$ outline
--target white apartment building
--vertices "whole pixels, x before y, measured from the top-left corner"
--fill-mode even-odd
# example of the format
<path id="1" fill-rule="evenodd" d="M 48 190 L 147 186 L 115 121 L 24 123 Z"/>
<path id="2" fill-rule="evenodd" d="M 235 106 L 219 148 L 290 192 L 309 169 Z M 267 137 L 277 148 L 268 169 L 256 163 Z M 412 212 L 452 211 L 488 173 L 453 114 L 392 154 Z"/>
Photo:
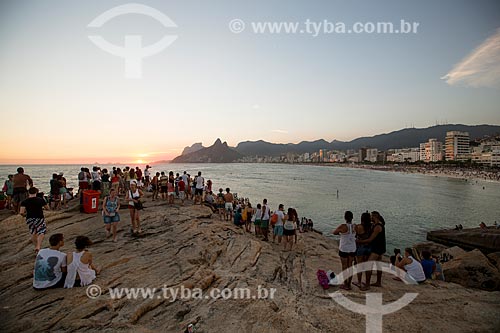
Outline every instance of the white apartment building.
<path id="1" fill-rule="evenodd" d="M 445 154 L 446 160 L 453 161 L 464 161 L 471 158 L 470 151 L 470 137 L 468 132 L 453 131 L 449 131 L 446 135 L 445 144 Z"/>

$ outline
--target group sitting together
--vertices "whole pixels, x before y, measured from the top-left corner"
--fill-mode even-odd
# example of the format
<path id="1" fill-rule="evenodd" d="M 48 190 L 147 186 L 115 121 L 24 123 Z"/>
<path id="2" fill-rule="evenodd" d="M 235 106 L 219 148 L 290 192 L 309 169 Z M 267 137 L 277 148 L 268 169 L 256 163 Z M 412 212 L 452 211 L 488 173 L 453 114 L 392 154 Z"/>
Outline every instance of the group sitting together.
<path id="1" fill-rule="evenodd" d="M 35 263 L 33 283 L 33 288 L 37 290 L 41 290 L 53 288 L 69 288 L 90 285 L 96 277 L 99 271 L 93 264 L 92 253 L 87 250 L 92 243 L 88 237 L 82 236 L 76 237 L 75 244 L 75 250 L 67 253 L 60 252 L 60 248 L 64 246 L 64 238 L 62 233 L 55 233 L 49 239 L 50 247 L 42 249 L 37 254 Z"/>

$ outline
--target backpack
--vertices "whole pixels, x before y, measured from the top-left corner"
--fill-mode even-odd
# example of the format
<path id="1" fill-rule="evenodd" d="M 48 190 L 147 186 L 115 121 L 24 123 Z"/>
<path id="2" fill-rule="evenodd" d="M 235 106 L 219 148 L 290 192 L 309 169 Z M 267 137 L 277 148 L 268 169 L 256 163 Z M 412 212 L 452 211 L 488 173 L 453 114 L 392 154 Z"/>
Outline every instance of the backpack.
<path id="1" fill-rule="evenodd" d="M 321 285 L 324 290 L 329 289 L 329 279 L 325 271 L 320 269 L 318 269 L 317 273 L 316 273 L 319 284 Z"/>
<path id="2" fill-rule="evenodd" d="M 275 213 L 271 216 L 270 222 L 272 226 L 273 224 L 273 226 L 277 223 L 278 219 L 278 215 L 279 214 Z"/>

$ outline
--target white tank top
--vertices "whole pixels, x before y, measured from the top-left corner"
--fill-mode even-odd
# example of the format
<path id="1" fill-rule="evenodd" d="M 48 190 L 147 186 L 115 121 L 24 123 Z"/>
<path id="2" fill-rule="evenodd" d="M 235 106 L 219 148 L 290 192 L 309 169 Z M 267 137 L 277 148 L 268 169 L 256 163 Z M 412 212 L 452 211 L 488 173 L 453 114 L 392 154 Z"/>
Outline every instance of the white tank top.
<path id="1" fill-rule="evenodd" d="M 404 266 L 404 267 L 407 272 L 409 276 L 417 282 L 421 282 L 425 280 L 426 280 L 425 274 L 421 265 L 418 261 L 411 256 L 407 257 L 412 260 L 412 263 Z"/>
<path id="2" fill-rule="evenodd" d="M 340 241 L 339 250 L 343 252 L 349 253 L 356 252 L 356 243 L 354 226 L 350 223 L 345 223 L 348 228 L 348 232 L 346 233 L 340 233 Z"/>
<path id="3" fill-rule="evenodd" d="M 129 192 L 129 194 L 130 198 L 128 199 L 130 199 L 128 203 L 130 203 L 128 204 L 132 206 L 134 205 L 134 201 L 131 199 L 138 199 L 140 196 L 139 190 L 137 188 L 136 190 L 133 194 L 130 189 Z"/>
<path id="4" fill-rule="evenodd" d="M 81 286 L 85 286 L 91 284 L 94 279 L 96 278 L 96 274 L 94 270 L 90 268 L 90 264 L 85 264 L 81 262 L 81 258 L 86 251 L 81 252 L 73 252 L 73 259 L 71 263 L 67 267 L 67 274 L 64 286 L 64 288 L 72 288 L 74 285 L 76 279 L 77 273 L 80 278 Z"/>

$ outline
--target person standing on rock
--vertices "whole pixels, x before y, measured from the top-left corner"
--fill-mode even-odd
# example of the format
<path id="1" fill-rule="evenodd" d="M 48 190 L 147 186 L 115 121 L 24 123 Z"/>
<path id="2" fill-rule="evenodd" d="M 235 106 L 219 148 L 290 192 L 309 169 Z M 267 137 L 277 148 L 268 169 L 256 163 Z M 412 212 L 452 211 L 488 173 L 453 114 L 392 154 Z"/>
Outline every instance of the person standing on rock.
<path id="1" fill-rule="evenodd" d="M 371 218 L 370 213 L 366 212 L 361 215 L 360 224 L 355 225 L 356 239 L 357 244 L 356 253 L 356 264 L 360 264 L 367 261 L 371 253 L 371 249 L 369 243 L 362 244 L 357 240 L 366 240 L 370 238 L 372 229 Z M 352 283 L 361 289 L 367 287 L 367 285 L 362 283 L 362 271 L 357 274 L 357 282 Z M 365 272 L 366 278 L 368 274 Z"/>
<path id="2" fill-rule="evenodd" d="M 203 191 L 205 186 L 205 182 L 203 177 L 200 175 L 202 174 L 200 170 L 199 172 L 195 182 L 195 193 L 194 206 L 199 201 L 201 206 L 203 203 Z"/>
<path id="3" fill-rule="evenodd" d="M 263 199 L 262 209 L 261 216 L 261 223 L 260 228 L 264 237 L 263 241 L 268 241 L 269 228 L 270 210 L 267 204 L 267 199 Z"/>
<path id="4" fill-rule="evenodd" d="M 260 203 L 257 205 L 253 215 L 252 216 L 252 221 L 254 225 L 255 231 L 255 235 L 257 236 L 262 235 L 261 228 L 260 229 L 261 223 L 262 211 L 262 207 Z"/>
<path id="5" fill-rule="evenodd" d="M 14 175 L 12 180 L 13 184 L 13 190 L 12 199 L 13 209 L 16 215 L 20 210 L 20 203 L 28 197 L 28 193 L 27 186 L 33 187 L 33 182 L 29 175 L 24 174 L 24 170 L 21 166 L 17 170 L 17 174 Z"/>
<path id="6" fill-rule="evenodd" d="M 113 238 L 113 242 L 117 242 L 117 225 L 120 220 L 120 216 L 118 211 L 120 207 L 119 196 L 118 198 L 117 191 L 113 188 L 109 191 L 109 196 L 104 197 L 103 206 L 103 218 L 105 226 L 106 238 L 107 238 L 112 234 Z"/>
<path id="7" fill-rule="evenodd" d="M 46 222 L 45 222 L 43 210 L 50 210 L 47 204 L 43 198 L 37 197 L 38 189 L 32 186 L 28 191 L 29 197 L 20 204 L 20 214 L 26 217 L 26 222 L 30 230 L 31 238 L 32 242 L 35 246 L 35 252 L 37 255 L 41 247 L 42 243 L 47 230 Z"/>
<path id="8" fill-rule="evenodd" d="M 346 211 L 344 215 L 345 223 L 338 226 L 333 232 L 334 235 L 340 235 L 339 250 L 339 256 L 341 260 L 342 270 L 348 272 L 348 277 L 340 288 L 346 290 L 351 290 L 352 272 L 352 264 L 354 260 L 356 253 L 356 233 L 355 228 L 356 226 L 352 224 L 353 217 L 353 213 L 350 211 Z"/>
<path id="9" fill-rule="evenodd" d="M 142 208 L 142 204 L 140 200 L 144 193 L 137 187 L 137 180 L 130 180 L 130 189 L 126 195 L 126 200 L 128 203 L 131 219 L 132 234 L 136 234 L 142 232 L 140 225 L 140 221 L 139 212 Z"/>
<path id="10" fill-rule="evenodd" d="M 159 187 L 159 180 L 160 172 L 156 172 L 155 176 L 152 178 L 151 183 L 152 193 L 153 191 L 152 197 L 152 201 L 154 201 L 158 199 Z"/>
<path id="11" fill-rule="evenodd" d="M 230 192 L 230 188 L 226 188 L 226 193 L 224 196 L 225 207 L 226 215 L 225 213 L 226 221 L 233 219 L 233 205 L 234 197 L 232 193 Z"/>
<path id="12" fill-rule="evenodd" d="M 381 262 L 383 254 L 386 252 L 385 222 L 382 216 L 376 210 L 371 213 L 372 226 L 372 230 L 371 235 L 368 239 L 364 240 L 357 240 L 357 244 L 369 244 L 371 249 L 371 253 L 367 261 L 372 261 Z M 366 286 L 361 290 L 367 290 L 370 286 L 381 287 L 382 270 L 377 269 L 377 279 L 374 284 L 370 284 L 371 277 L 372 271 L 366 271 L 367 277 Z"/>

